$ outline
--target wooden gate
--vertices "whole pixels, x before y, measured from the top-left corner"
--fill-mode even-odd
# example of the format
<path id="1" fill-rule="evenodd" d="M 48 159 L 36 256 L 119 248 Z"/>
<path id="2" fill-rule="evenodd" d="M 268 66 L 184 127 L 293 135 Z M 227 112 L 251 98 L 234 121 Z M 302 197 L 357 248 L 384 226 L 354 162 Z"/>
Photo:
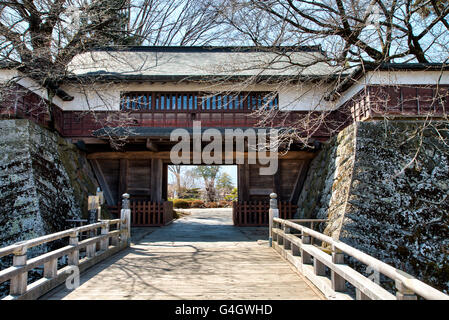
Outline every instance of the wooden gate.
<path id="1" fill-rule="evenodd" d="M 268 220 L 269 202 L 265 201 L 240 201 L 242 202 L 234 201 L 233 204 L 233 224 L 236 226 L 268 226 Z M 280 218 L 285 219 L 292 219 L 298 206 L 286 201 L 285 201 L 283 202 L 279 202 L 279 212 Z"/>
<path id="2" fill-rule="evenodd" d="M 173 204 L 171 201 L 159 202 L 154 202 L 146 200 L 130 200 L 131 218 L 131 226 L 163 226 L 167 224 L 173 220 Z M 113 212 L 116 210 L 120 213 L 121 205 L 114 207 L 109 207 L 109 211 Z"/>

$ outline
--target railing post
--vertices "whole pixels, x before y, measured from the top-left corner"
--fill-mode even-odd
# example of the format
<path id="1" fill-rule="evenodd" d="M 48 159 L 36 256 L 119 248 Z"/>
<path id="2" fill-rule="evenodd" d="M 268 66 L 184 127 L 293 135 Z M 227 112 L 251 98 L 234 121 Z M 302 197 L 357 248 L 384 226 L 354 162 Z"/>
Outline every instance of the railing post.
<path id="1" fill-rule="evenodd" d="M 315 257 L 313 261 L 313 263 L 314 271 L 315 275 L 320 276 L 325 276 L 326 274 L 326 272 L 325 265 L 321 262 Z"/>
<path id="2" fill-rule="evenodd" d="M 79 264 L 79 249 L 75 249 L 75 250 L 68 254 L 68 265 L 74 266 L 78 266 Z M 78 235 L 79 234 L 78 231 L 74 231 L 74 232 L 70 234 L 69 240 L 69 244 L 75 247 L 77 247 L 79 242 Z"/>
<path id="3" fill-rule="evenodd" d="M 306 252 L 303 248 L 300 249 L 301 255 L 301 260 L 302 264 L 312 264 L 312 258 L 310 254 Z M 302 230 L 301 233 L 301 237 L 302 243 L 303 245 L 307 245 L 311 244 L 311 237 L 308 235 Z"/>
<path id="4" fill-rule="evenodd" d="M 121 222 L 120 224 L 120 228 L 122 232 L 121 235 L 121 243 L 127 245 L 125 246 L 129 246 L 130 242 L 131 230 L 131 212 L 129 203 L 129 199 L 130 195 L 126 193 L 122 195 L 123 200 L 122 201 L 122 207 L 120 215 Z"/>
<path id="5" fill-rule="evenodd" d="M 300 256 L 300 250 L 298 246 L 293 243 L 291 243 L 291 251 L 293 256 Z"/>
<path id="6" fill-rule="evenodd" d="M 363 293 L 360 289 L 356 288 L 356 300 L 371 300 L 367 295 Z"/>
<path id="7" fill-rule="evenodd" d="M 333 270 L 331 270 L 331 280 L 332 288 L 334 291 L 341 292 L 346 291 L 346 288 L 345 279 L 338 274 Z M 344 262 L 344 255 L 341 251 L 337 249 L 332 245 L 332 262 L 335 264 L 343 264 Z"/>
<path id="8" fill-rule="evenodd" d="M 122 196 L 122 204 L 121 209 L 130 209 L 130 205 L 129 201 L 130 195 L 128 193 L 124 193 Z"/>
<path id="9" fill-rule="evenodd" d="M 411 290 L 404 286 L 404 284 L 399 280 L 395 280 L 395 284 L 397 291 L 396 296 L 398 300 L 417 300 L 417 297 L 415 293 Z"/>
<path id="10" fill-rule="evenodd" d="M 291 243 L 286 237 L 284 240 L 284 249 L 289 250 L 291 249 Z M 290 234 L 290 228 L 284 225 L 283 228 L 284 233 L 286 234 Z"/>
<path id="11" fill-rule="evenodd" d="M 27 280 L 28 272 L 26 271 L 21 273 L 11 278 L 10 283 L 10 295 L 15 296 L 19 296 L 26 293 L 27 287 Z M 13 267 L 21 267 L 26 265 L 27 259 L 27 248 L 22 246 L 18 252 L 14 252 L 13 261 Z"/>
<path id="12" fill-rule="evenodd" d="M 86 255 L 88 258 L 92 258 L 95 257 L 96 253 L 96 243 L 91 243 L 86 246 Z"/>
<path id="13" fill-rule="evenodd" d="M 55 258 L 56 259 L 52 259 L 44 264 L 44 277 L 48 279 L 55 278 L 57 275 L 57 259 Z"/>
<path id="14" fill-rule="evenodd" d="M 279 246 L 283 246 L 284 244 L 284 239 L 283 235 L 282 235 L 278 233 L 274 236 L 275 240 Z M 282 231 L 285 225 L 281 223 L 282 224 L 278 224 L 277 228 L 281 229 Z"/>
<path id="15" fill-rule="evenodd" d="M 118 246 L 119 244 L 119 238 L 120 236 L 115 235 L 111 237 L 111 245 L 114 246 Z"/>
<path id="16" fill-rule="evenodd" d="M 269 219 L 269 246 L 272 247 L 273 235 L 272 231 L 273 225 L 273 218 L 278 217 L 279 217 L 279 210 L 277 204 L 277 194 L 275 193 L 271 193 L 270 196 L 270 200 Z"/>

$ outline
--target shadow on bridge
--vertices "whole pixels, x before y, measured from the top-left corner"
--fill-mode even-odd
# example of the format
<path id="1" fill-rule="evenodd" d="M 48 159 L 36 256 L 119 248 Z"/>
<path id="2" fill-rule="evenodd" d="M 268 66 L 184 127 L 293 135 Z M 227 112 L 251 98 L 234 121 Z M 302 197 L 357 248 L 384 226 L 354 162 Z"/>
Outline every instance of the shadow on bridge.
<path id="1" fill-rule="evenodd" d="M 318 299 L 322 297 L 309 287 L 299 275 L 268 246 L 266 241 L 268 233 L 267 228 L 241 228 L 232 226 L 231 211 L 205 211 L 195 212 L 165 227 L 157 228 L 127 249 L 96 265 L 82 274 L 79 288 L 71 291 L 62 286 L 45 295 L 41 299 Z"/>

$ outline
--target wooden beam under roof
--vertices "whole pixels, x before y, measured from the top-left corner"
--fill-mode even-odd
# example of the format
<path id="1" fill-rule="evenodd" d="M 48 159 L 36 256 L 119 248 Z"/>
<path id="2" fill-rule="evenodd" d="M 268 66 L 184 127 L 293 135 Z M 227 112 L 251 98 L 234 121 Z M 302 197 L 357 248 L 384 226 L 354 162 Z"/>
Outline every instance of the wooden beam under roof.
<path id="1" fill-rule="evenodd" d="M 115 205 L 115 202 L 107 181 L 102 170 L 100 165 L 96 159 L 92 159 L 91 162 L 94 173 L 99 183 L 104 195 L 107 204 L 111 206 Z"/>
<path id="2" fill-rule="evenodd" d="M 71 142 L 75 144 L 78 142 L 82 142 L 87 145 L 88 144 L 108 144 L 108 141 L 103 139 L 96 138 L 90 137 L 83 137 L 81 138 L 71 138 Z"/>
<path id="3" fill-rule="evenodd" d="M 294 186 L 294 188 L 291 194 L 291 196 L 289 200 L 291 203 L 296 204 L 297 203 L 302 190 L 306 179 L 311 160 L 307 159 L 307 160 L 303 161 L 299 164 L 300 168 L 299 168 L 298 172 Z"/>
<path id="4" fill-rule="evenodd" d="M 150 151 L 157 152 L 159 151 L 159 149 L 156 143 L 154 143 L 149 137 L 146 141 L 146 148 L 150 150 Z"/>
<path id="5" fill-rule="evenodd" d="M 88 154 L 87 157 L 89 159 L 149 159 L 156 158 L 160 159 L 169 160 L 170 158 L 170 151 L 161 151 L 157 152 L 153 151 L 128 151 L 124 152 L 96 152 Z M 279 155 L 279 159 L 296 159 L 300 160 L 313 159 L 316 153 L 312 152 L 304 151 L 290 151 L 283 155 Z M 237 156 L 242 156 L 242 152 L 233 152 L 232 156 L 234 160 Z M 248 152 L 243 152 L 243 157 L 246 159 L 248 156 Z M 223 153 L 224 157 L 228 157 L 232 154 L 227 154 Z M 192 153 L 190 153 L 189 159 L 192 160 Z"/>

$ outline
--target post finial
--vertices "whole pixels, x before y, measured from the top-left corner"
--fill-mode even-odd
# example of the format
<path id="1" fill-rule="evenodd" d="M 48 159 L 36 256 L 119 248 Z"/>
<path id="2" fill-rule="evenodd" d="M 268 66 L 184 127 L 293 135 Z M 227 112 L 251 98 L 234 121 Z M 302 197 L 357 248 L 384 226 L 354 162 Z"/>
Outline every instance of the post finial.
<path id="1" fill-rule="evenodd" d="M 128 209 L 130 208 L 129 204 L 129 200 L 130 196 L 128 193 L 124 193 L 122 196 L 122 209 Z"/>
<path id="2" fill-rule="evenodd" d="M 277 203 L 277 194 L 275 193 L 271 193 L 270 196 L 270 208 L 272 209 L 276 209 L 278 208 Z"/>

